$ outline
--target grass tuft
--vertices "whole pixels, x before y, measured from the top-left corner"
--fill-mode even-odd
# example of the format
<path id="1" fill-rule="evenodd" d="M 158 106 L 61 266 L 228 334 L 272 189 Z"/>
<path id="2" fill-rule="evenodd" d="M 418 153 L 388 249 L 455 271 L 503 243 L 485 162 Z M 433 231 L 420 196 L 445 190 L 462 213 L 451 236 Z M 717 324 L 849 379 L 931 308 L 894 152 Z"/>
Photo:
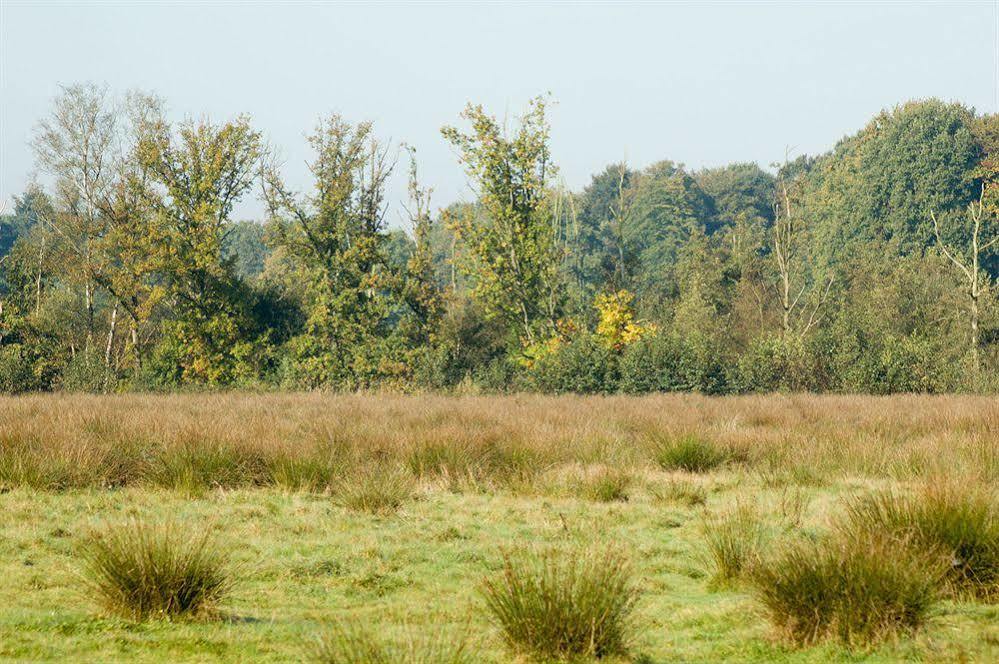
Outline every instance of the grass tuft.
<path id="1" fill-rule="evenodd" d="M 991 601 L 999 601 L 999 509 L 993 496 L 987 491 L 973 485 L 962 487 L 952 484 L 929 484 L 916 494 L 902 495 L 889 491 L 862 497 L 848 504 L 847 518 L 840 526 L 848 532 L 867 531 L 884 532 L 905 540 L 909 545 L 925 552 L 939 552 L 945 557 L 947 565 L 947 586 L 951 594 L 958 596 L 964 595 Z"/>
<path id="2" fill-rule="evenodd" d="M 343 505 L 353 510 L 379 514 L 389 514 L 395 512 L 408 500 L 412 498 L 415 490 L 415 483 L 413 477 L 403 469 L 395 467 L 385 468 L 370 468 L 356 471 L 339 484 L 339 492 Z"/>
<path id="3" fill-rule="evenodd" d="M 719 467 L 730 460 L 730 454 L 724 449 L 709 440 L 693 435 L 687 435 L 680 437 L 672 437 L 655 440 L 653 452 L 655 461 L 662 469 L 670 471 L 681 470 L 694 473 L 703 473 Z"/>
<path id="4" fill-rule="evenodd" d="M 604 467 L 595 473 L 588 475 L 581 479 L 580 491 L 582 496 L 590 500 L 601 502 L 626 502 L 629 498 L 629 490 L 632 480 L 631 474 L 627 470 Z"/>
<path id="5" fill-rule="evenodd" d="M 885 639 L 913 632 L 925 623 L 938 597 L 944 568 L 939 556 L 900 546 L 897 539 L 867 532 L 863 537 L 838 535 L 829 538 L 794 543 L 754 566 L 749 576 L 756 595 L 777 631 L 789 641 L 798 645 L 807 645 L 826 639 L 834 639 L 852 647 L 867 647 Z"/>
<path id="6" fill-rule="evenodd" d="M 485 581 L 482 591 L 488 611 L 501 629 L 508 644 L 516 650 L 543 659 L 561 659 L 582 656 L 602 657 L 622 654 L 627 651 L 634 630 L 633 617 L 637 594 L 627 562 L 620 552 L 609 549 L 597 553 L 545 551 L 539 554 L 524 551 L 505 554 L 502 575 Z"/>
<path id="7" fill-rule="evenodd" d="M 199 536 L 186 537 L 182 528 L 173 525 L 151 526 L 135 521 L 123 526 L 110 527 L 90 539 L 83 548 L 85 578 L 104 608 L 110 612 L 138 621 L 154 618 L 168 619 L 181 616 L 210 616 L 216 609 L 219 601 L 227 595 L 233 584 L 227 556 L 214 547 L 207 532 Z"/>
<path id="8" fill-rule="evenodd" d="M 473 664 L 477 660 L 464 638 L 458 638 L 442 630 L 419 634 L 410 630 L 405 641 L 396 642 L 379 639 L 368 627 L 354 623 L 337 623 L 320 637 L 312 658 L 317 664 Z"/>
<path id="9" fill-rule="evenodd" d="M 678 503 L 690 507 L 704 506 L 707 502 L 708 493 L 704 486 L 685 479 L 672 479 L 662 484 L 654 484 L 649 487 L 649 492 L 657 501 Z"/>
<path id="10" fill-rule="evenodd" d="M 765 543 L 766 533 L 759 513 L 749 505 L 740 505 L 733 510 L 702 522 L 702 529 L 710 562 L 714 569 L 711 580 L 712 587 L 724 587 L 732 584 L 741 579 L 751 566 L 758 560 Z"/>

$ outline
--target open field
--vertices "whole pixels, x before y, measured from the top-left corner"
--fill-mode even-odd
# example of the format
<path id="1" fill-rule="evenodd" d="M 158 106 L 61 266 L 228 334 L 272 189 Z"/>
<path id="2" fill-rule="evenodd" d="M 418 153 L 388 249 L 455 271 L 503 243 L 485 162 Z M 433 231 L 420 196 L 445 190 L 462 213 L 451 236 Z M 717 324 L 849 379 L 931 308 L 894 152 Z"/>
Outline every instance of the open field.
<path id="1" fill-rule="evenodd" d="M 484 608 L 482 583 L 502 572 L 504 550 L 599 550 L 610 546 L 628 559 L 638 594 L 632 641 L 622 661 L 995 661 L 999 656 L 999 604 L 985 597 L 943 596 L 935 603 L 927 624 L 914 633 L 851 649 L 834 640 L 795 646 L 771 627 L 750 583 L 741 578 L 721 579 L 707 542 L 734 513 L 754 514 L 764 555 L 793 540 L 813 540 L 832 527 L 851 498 L 889 489 L 902 493 L 944 483 L 976 488 L 994 500 L 999 484 L 999 398 L 838 396 L 472 397 L 369 395 L 241 395 L 103 396 L 47 395 L 0 399 L 0 576 L 0 658 L 27 661 L 295 661 L 310 657 L 318 635 L 334 622 L 362 623 L 391 640 L 442 629 L 450 639 L 466 639 L 474 662 L 520 661 Z M 229 554 L 236 584 L 211 618 L 135 621 L 106 612 L 85 580 L 82 551 L 93 532 L 130 521 L 180 524 L 189 532 L 211 531 L 214 543 Z M 676 441 L 696 442 L 702 455 L 678 453 Z"/>

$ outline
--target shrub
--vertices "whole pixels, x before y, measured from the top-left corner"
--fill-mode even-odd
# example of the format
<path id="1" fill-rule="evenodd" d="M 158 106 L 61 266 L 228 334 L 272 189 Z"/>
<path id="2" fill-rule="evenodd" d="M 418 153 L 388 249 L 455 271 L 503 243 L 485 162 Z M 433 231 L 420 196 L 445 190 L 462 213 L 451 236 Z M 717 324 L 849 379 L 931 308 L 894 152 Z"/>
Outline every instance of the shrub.
<path id="1" fill-rule="evenodd" d="M 354 474 L 340 483 L 338 488 L 343 504 L 350 509 L 378 514 L 388 514 L 396 511 L 414 494 L 414 481 L 411 475 L 401 468 L 382 468 L 360 469 Z"/>
<path id="2" fill-rule="evenodd" d="M 33 371 L 33 360 L 22 344 L 8 344 L 0 347 L 0 394 L 16 394 L 42 388 Z"/>
<path id="3" fill-rule="evenodd" d="M 614 391 L 617 387 L 616 368 L 616 358 L 613 352 L 600 338 L 588 333 L 580 333 L 567 342 L 562 342 L 554 349 L 540 356 L 529 370 L 530 381 L 539 391 L 555 393 L 605 393 Z"/>
<path id="4" fill-rule="evenodd" d="M 456 637 L 444 631 L 432 631 L 423 635 L 410 631 L 404 643 L 390 642 L 377 638 L 368 628 L 355 624 L 338 623 L 319 638 L 313 659 L 318 664 L 472 664 L 478 660 L 470 650 L 465 639 Z"/>
<path id="5" fill-rule="evenodd" d="M 817 384 L 816 377 L 820 374 L 810 356 L 809 351 L 800 339 L 794 338 L 785 340 L 778 337 L 765 337 L 754 342 L 738 361 L 738 382 L 740 390 L 749 392 L 802 391 L 822 389 L 822 385 Z"/>
<path id="6" fill-rule="evenodd" d="M 77 353 L 66 365 L 61 376 L 61 389 L 72 392 L 83 392 L 100 394 L 112 392 L 117 384 L 117 377 L 113 369 L 106 365 L 101 354 L 94 349 L 89 349 Z"/>
<path id="7" fill-rule="evenodd" d="M 208 533 L 191 537 L 185 536 L 186 528 L 168 525 L 154 527 L 135 521 L 125 526 L 110 528 L 92 537 L 83 548 L 85 578 L 103 606 L 109 611 L 134 620 L 210 615 L 232 587 L 233 578 L 228 568 L 228 557 L 213 546 Z"/>
<path id="8" fill-rule="evenodd" d="M 510 646 L 525 653 L 543 658 L 567 658 L 577 656 L 600 657 L 625 653 L 632 638 L 633 616 L 637 595 L 626 560 L 619 552 L 609 549 L 599 553 L 565 552 L 548 551 L 538 554 L 526 552 L 505 555 L 502 573 L 498 578 L 486 580 L 482 590 L 486 606 Z"/>
<path id="9" fill-rule="evenodd" d="M 685 436 L 661 438 L 654 440 L 654 457 L 659 466 L 665 470 L 682 470 L 695 473 L 702 473 L 718 467 L 730 460 L 730 453 L 712 442 L 694 435 L 683 435 Z"/>
<path id="10" fill-rule="evenodd" d="M 947 564 L 947 585 L 953 594 L 966 594 L 984 599 L 999 600 L 999 510 L 993 497 L 986 490 L 943 484 L 929 486 L 915 495 L 903 496 L 890 492 L 869 495 L 856 500 L 849 505 L 847 520 L 841 525 L 849 533 L 871 531 L 888 533 L 927 553 L 937 551 L 943 555 Z"/>
<path id="11" fill-rule="evenodd" d="M 758 559 L 763 547 L 766 533 L 759 515 L 754 508 L 741 504 L 734 510 L 713 519 L 702 521 L 702 530 L 710 560 L 713 567 L 712 585 L 718 587 L 730 584 L 741 578 L 744 574 Z"/>
<path id="12" fill-rule="evenodd" d="M 694 391 L 710 394 L 724 393 L 730 389 L 723 354 L 713 341 L 702 336 L 680 337 L 674 334 L 658 333 L 641 339 L 626 348 L 620 360 L 620 389 L 627 393 Z"/>
<path id="13" fill-rule="evenodd" d="M 794 543 L 754 566 L 749 575 L 755 594 L 777 631 L 788 640 L 799 645 L 806 645 L 825 639 L 836 639 L 850 646 L 865 646 L 902 633 L 912 632 L 925 623 L 938 597 L 944 567 L 938 555 L 930 555 L 905 547 L 899 547 L 896 539 L 868 532 L 864 537 L 841 536 Z"/>

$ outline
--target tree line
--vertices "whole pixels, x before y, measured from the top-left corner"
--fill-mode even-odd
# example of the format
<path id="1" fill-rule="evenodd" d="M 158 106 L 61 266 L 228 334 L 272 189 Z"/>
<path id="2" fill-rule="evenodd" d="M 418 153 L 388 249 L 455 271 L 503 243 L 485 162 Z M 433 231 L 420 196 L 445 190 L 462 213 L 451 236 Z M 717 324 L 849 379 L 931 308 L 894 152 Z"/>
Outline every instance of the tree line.
<path id="1" fill-rule="evenodd" d="M 196 388 L 535 390 L 555 392 L 764 391 L 906 392 L 991 391 L 999 388 L 999 310 L 995 286 L 999 271 L 999 117 L 935 99 L 909 102 L 880 114 L 821 156 L 791 156 L 768 170 L 749 162 L 693 171 L 668 159 L 639 170 L 623 163 L 610 164 L 577 193 L 564 186 L 552 156 L 545 97 L 534 98 L 510 131 L 480 106 L 468 105 L 455 124 L 442 129 L 475 192 L 474 200 L 434 209 L 431 188 L 420 180 L 415 149 L 382 142 L 370 122 L 353 123 L 336 113 L 320 119 L 309 137 L 311 184 L 296 192 L 251 119 L 168 121 L 161 98 L 136 91 L 120 97 L 90 83 L 64 88 L 32 137 L 37 164 L 52 186 L 30 185 L 0 222 L 0 390 L 162 390 Z M 388 228 L 386 183 L 396 169 L 408 172 L 407 230 Z M 233 207 L 250 195 L 264 201 L 265 220 L 234 221 Z"/>

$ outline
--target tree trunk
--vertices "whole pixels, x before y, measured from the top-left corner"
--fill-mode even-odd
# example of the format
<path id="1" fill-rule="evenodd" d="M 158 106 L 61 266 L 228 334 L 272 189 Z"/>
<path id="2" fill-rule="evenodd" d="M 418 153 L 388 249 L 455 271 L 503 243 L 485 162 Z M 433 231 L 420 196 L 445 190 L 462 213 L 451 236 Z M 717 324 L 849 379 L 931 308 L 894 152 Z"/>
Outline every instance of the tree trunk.
<path id="1" fill-rule="evenodd" d="M 119 304 L 115 303 L 111 315 L 109 327 L 109 331 L 105 351 L 105 362 L 106 366 L 110 367 L 111 354 L 115 336 L 116 328 L 118 305 Z"/>

